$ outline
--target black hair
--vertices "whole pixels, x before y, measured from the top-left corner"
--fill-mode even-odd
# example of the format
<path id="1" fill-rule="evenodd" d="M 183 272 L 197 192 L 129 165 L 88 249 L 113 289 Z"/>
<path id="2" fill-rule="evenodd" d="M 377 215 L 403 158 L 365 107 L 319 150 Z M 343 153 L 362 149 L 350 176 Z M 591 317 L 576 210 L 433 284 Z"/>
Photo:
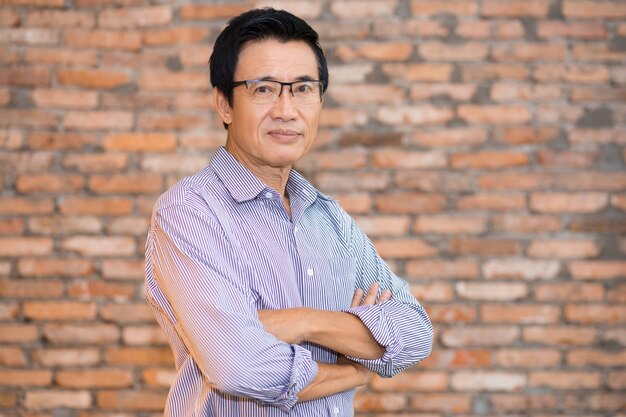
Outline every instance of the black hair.
<path id="1" fill-rule="evenodd" d="M 217 38 L 209 62 L 211 83 L 213 87 L 218 89 L 226 96 L 231 107 L 233 103 L 233 79 L 236 69 L 240 52 L 244 44 L 248 42 L 275 39 L 281 42 L 302 41 L 310 46 L 317 59 L 319 78 L 323 86 L 323 91 L 327 90 L 329 79 L 327 62 L 319 43 L 319 34 L 302 19 L 286 11 L 269 8 L 261 8 L 247 11 L 231 19 Z"/>

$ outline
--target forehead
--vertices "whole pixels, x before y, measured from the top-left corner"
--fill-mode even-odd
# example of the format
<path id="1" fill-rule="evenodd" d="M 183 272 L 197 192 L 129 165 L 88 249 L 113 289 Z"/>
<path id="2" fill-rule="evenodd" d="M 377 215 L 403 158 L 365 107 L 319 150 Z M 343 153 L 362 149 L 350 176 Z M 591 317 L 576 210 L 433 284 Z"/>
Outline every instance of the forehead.
<path id="1" fill-rule="evenodd" d="M 241 80 L 268 77 L 274 78 L 280 81 L 289 81 L 296 78 L 306 76 L 317 79 L 318 75 L 317 61 L 314 53 L 309 45 L 302 41 L 281 42 L 273 38 L 268 40 L 249 42 L 244 45 L 240 52 L 235 73 L 235 80 Z"/>

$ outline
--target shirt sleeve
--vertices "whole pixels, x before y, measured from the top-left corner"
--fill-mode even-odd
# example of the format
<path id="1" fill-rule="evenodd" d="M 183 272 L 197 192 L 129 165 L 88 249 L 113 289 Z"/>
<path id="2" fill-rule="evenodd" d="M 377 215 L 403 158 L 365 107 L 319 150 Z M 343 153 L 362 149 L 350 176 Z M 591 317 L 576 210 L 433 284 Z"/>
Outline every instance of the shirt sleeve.
<path id="1" fill-rule="evenodd" d="M 175 205 L 155 211 L 152 222 L 148 248 L 155 278 L 173 310 L 176 330 L 207 381 L 221 391 L 234 395 L 252 398 L 288 411 L 296 404 L 298 392 L 310 383 L 318 371 L 309 351 L 300 346 L 285 343 L 266 332 L 258 319 L 254 296 L 245 279 L 240 263 L 241 256 L 232 247 L 217 220 L 194 208 L 183 205 Z"/>
<path id="2" fill-rule="evenodd" d="M 375 282 L 380 283 L 380 291 L 387 289 L 392 290 L 392 298 L 379 304 L 358 307 L 342 310 L 358 317 L 369 330 L 374 338 L 386 351 L 380 359 L 371 360 L 349 357 L 383 377 L 391 377 L 428 357 L 432 349 L 433 328 L 425 310 L 412 295 L 407 282 L 394 274 L 384 260 L 379 256 L 370 240 L 351 218 L 351 243 L 358 266 L 356 286 L 366 291 Z"/>

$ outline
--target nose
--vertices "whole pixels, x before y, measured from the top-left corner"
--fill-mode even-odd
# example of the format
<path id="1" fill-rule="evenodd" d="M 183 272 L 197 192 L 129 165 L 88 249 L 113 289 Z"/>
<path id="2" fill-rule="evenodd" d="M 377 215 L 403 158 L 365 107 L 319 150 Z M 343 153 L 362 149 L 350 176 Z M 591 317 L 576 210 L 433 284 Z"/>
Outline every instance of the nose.
<path id="1" fill-rule="evenodd" d="M 285 121 L 287 120 L 291 120 L 297 117 L 297 109 L 293 102 L 293 96 L 291 86 L 287 85 L 283 85 L 281 89 L 278 98 L 272 107 L 272 111 L 271 114 L 273 118 L 277 118 Z M 290 90 L 285 94 L 283 94 L 285 88 L 288 88 Z"/>

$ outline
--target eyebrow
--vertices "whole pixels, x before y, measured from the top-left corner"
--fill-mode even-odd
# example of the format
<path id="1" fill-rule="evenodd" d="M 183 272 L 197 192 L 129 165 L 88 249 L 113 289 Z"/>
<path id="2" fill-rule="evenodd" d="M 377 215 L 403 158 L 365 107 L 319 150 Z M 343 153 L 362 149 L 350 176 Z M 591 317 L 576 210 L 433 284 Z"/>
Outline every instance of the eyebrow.
<path id="1" fill-rule="evenodd" d="M 315 79 L 310 76 L 306 75 L 302 75 L 295 78 L 295 82 L 300 81 L 315 81 Z M 264 77 L 255 78 L 256 80 L 265 81 L 278 81 L 277 79 L 271 76 L 262 76 Z"/>

